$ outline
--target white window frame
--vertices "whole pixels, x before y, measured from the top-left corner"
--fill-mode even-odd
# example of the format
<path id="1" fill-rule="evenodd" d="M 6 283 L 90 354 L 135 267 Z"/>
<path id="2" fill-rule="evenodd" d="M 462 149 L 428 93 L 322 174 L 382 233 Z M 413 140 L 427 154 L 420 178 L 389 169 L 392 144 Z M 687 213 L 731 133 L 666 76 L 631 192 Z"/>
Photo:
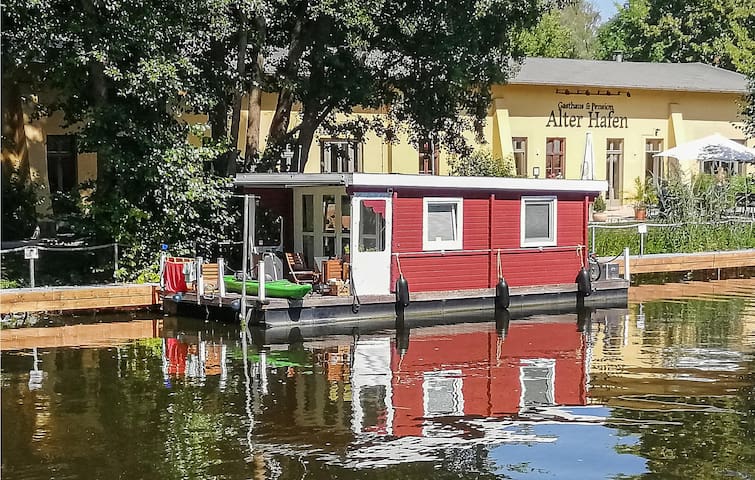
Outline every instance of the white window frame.
<path id="1" fill-rule="evenodd" d="M 557 208 L 558 202 L 556 196 L 534 196 L 530 197 L 521 197 L 520 224 L 520 240 L 521 247 L 534 247 L 557 246 Z M 542 238 L 532 239 L 527 239 L 525 234 L 526 220 L 526 205 L 534 203 L 548 203 L 550 207 L 550 225 L 552 234 L 550 238 L 546 239 Z"/>
<path id="2" fill-rule="evenodd" d="M 423 199 L 423 226 L 422 230 L 423 246 L 424 251 L 462 250 L 463 246 L 463 198 L 431 197 L 427 197 Z M 434 205 L 439 204 L 452 204 L 456 206 L 457 215 L 455 229 L 455 240 L 428 240 L 427 236 L 428 228 L 428 208 L 430 204 Z"/>

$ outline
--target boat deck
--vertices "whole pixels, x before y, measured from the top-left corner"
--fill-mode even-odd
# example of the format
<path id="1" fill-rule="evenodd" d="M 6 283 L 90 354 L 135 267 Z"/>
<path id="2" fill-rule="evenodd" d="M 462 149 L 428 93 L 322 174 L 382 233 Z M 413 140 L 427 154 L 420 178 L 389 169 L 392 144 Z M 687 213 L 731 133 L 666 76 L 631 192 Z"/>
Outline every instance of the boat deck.
<path id="1" fill-rule="evenodd" d="M 306 325 L 381 318 L 394 318 L 399 314 L 407 317 L 463 313 L 467 311 L 491 310 L 495 308 L 495 288 L 470 290 L 411 293 L 411 304 L 404 309 L 397 308 L 395 295 L 335 296 L 326 296 L 313 293 L 299 300 L 276 298 L 269 298 L 262 302 L 256 296 L 247 296 L 247 308 L 251 311 L 250 324 L 264 324 L 268 327 Z M 510 287 L 510 311 L 557 306 L 564 308 L 575 308 L 579 297 L 576 283 L 520 287 Z M 241 298 L 240 294 L 228 293 L 224 296 L 198 296 L 193 293 L 184 293 L 178 302 L 170 294 L 164 297 L 165 312 L 170 313 L 230 319 L 236 318 L 236 312 L 233 307 Z M 593 282 L 594 293 L 584 298 L 584 304 L 590 306 L 626 305 L 629 283 L 622 279 Z"/>

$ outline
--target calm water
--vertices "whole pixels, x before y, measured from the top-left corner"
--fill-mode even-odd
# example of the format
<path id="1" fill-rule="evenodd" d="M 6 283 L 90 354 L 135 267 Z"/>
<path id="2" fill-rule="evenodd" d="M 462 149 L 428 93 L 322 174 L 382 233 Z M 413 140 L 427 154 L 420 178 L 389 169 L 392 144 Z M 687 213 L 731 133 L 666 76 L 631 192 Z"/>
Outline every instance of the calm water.
<path id="1" fill-rule="evenodd" d="M 170 317 L 101 323 L 97 317 L 68 320 L 82 325 L 2 330 L 2 478 L 7 479 L 89 478 L 120 479 L 227 478 L 280 479 L 382 478 L 389 479 L 568 478 L 755 479 L 755 280 L 729 280 L 717 282 L 634 288 L 629 308 L 508 319 L 502 314 L 433 326 L 418 324 L 353 329 L 312 337 L 296 330 L 241 333 L 238 327 Z"/>

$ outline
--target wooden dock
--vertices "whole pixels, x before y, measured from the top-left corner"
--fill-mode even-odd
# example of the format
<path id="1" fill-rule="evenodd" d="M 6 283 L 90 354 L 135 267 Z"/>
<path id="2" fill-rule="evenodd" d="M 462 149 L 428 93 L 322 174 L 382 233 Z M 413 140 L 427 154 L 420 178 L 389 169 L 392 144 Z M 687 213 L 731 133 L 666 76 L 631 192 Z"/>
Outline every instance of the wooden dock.
<path id="1" fill-rule="evenodd" d="M 674 272 L 682 272 L 698 270 L 712 270 L 732 268 L 755 267 L 755 249 L 724 252 L 685 253 L 675 254 L 658 254 L 639 256 L 629 256 L 630 274 Z M 624 276 L 624 262 L 619 258 L 613 262 L 618 263 L 620 275 Z"/>
<path id="2" fill-rule="evenodd" d="M 159 286 L 155 284 L 112 284 L 108 285 L 64 287 L 49 287 L 10 289 L 0 290 L 0 314 L 9 314 L 27 312 L 45 312 L 68 311 L 102 309 L 112 309 L 150 307 L 158 305 L 162 302 L 158 295 Z"/>

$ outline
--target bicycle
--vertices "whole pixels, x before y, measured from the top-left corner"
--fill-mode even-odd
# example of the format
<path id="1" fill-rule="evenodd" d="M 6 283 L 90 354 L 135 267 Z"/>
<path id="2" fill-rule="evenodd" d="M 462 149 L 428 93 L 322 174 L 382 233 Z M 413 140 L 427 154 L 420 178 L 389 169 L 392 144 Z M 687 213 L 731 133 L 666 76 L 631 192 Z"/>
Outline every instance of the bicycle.
<path id="1" fill-rule="evenodd" d="M 599 280 L 601 276 L 602 272 L 601 266 L 597 256 L 595 252 L 589 252 L 588 255 L 588 267 L 590 278 L 592 282 Z"/>

